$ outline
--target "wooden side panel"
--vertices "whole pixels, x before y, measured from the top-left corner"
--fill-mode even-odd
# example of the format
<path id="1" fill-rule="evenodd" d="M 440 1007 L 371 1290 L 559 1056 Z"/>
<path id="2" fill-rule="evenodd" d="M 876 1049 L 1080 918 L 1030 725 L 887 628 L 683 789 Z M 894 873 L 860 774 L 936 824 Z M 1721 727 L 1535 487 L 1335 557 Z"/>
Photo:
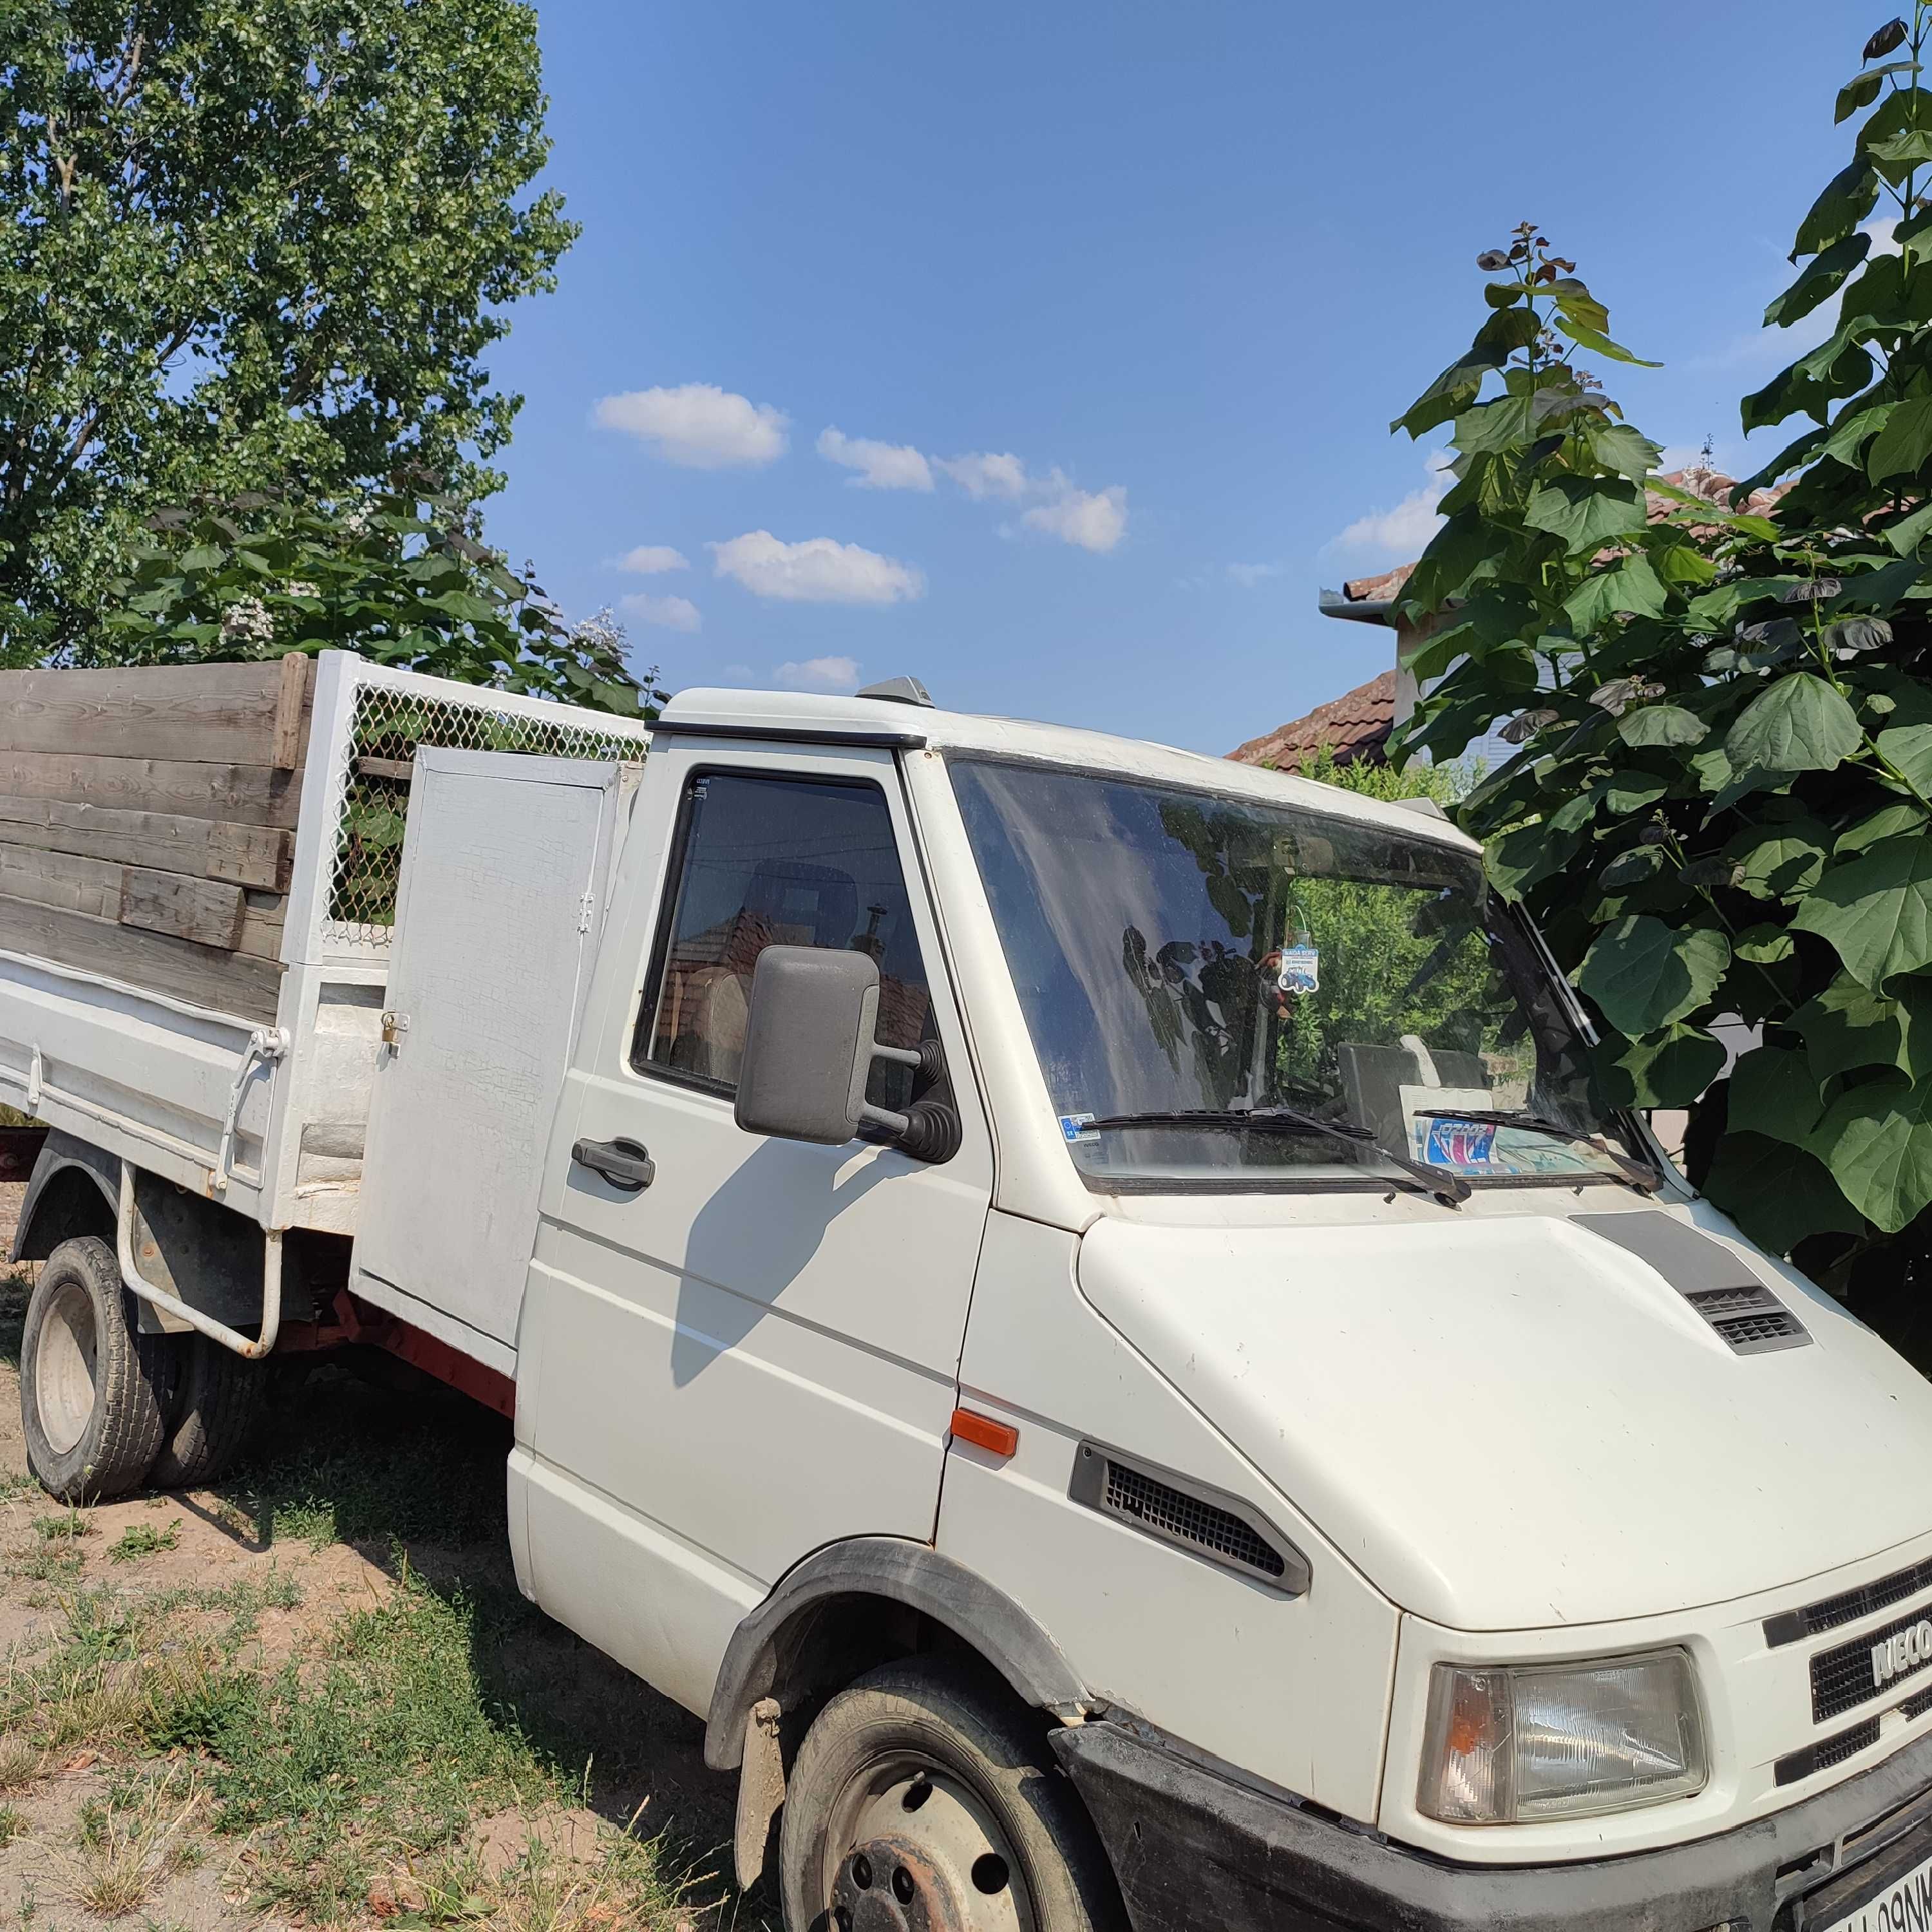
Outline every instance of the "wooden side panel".
<path id="1" fill-rule="evenodd" d="M 137 757 L 99 756 L 85 750 L 61 752 L 0 752 L 0 794 L 291 829 L 295 826 L 301 790 L 301 773 L 226 762 L 194 763 Z"/>
<path id="2" fill-rule="evenodd" d="M 258 1022 L 272 1022 L 275 1016 L 281 970 L 279 964 L 130 927 L 81 913 L 0 896 L 0 948 L 92 971 L 202 1006 Z"/>
<path id="3" fill-rule="evenodd" d="M 234 885 L 138 868 L 123 869 L 117 912 L 120 923 L 232 952 L 238 944 L 242 934 L 244 904 L 242 888 Z"/>
<path id="4" fill-rule="evenodd" d="M 109 670 L 0 671 L 0 949 L 33 955 L 256 1021 L 274 1017 L 298 811 L 313 716 L 314 662 L 296 654 L 274 662 Z"/>
<path id="5" fill-rule="evenodd" d="M 0 672 L 0 752 L 58 752 L 83 748 L 94 755 L 260 766 L 292 771 L 301 761 L 303 713 L 310 680 L 307 658 L 243 664 L 82 670 L 32 670 Z"/>
<path id="6" fill-rule="evenodd" d="M 64 852 L 186 874 L 279 893 L 288 889 L 293 856 L 293 833 L 284 829 L 224 822 L 178 814 L 110 808 L 80 802 L 0 795 L 0 842 L 46 850 Z"/>

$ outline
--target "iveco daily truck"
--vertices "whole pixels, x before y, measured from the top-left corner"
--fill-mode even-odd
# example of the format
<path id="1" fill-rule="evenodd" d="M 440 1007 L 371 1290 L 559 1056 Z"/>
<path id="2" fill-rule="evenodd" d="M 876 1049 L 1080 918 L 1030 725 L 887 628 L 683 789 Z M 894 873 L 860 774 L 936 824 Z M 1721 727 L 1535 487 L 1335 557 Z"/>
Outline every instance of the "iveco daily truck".
<path id="1" fill-rule="evenodd" d="M 1702 1202 L 1591 1078 L 1589 1016 L 1462 836 L 1439 815 L 1144 743 L 934 709 L 910 680 L 849 698 L 688 692 L 650 730 L 328 656 L 215 671 L 8 674 L 1 718 L 0 1094 L 51 1124 L 18 1244 L 38 1259 L 22 1384 L 34 1469 L 63 1498 L 202 1478 L 230 1453 L 266 1354 L 352 1336 L 380 1342 L 514 1416 L 508 1510 L 518 1578 L 543 1609 L 706 1720 L 708 1761 L 737 1780 L 739 1869 L 772 1887 L 791 1931 L 1097 1932 L 1097 1928 L 1641 1928 L 1654 1932 L 1891 1932 L 1932 1920 L 1932 1389 L 1855 1318 Z"/>

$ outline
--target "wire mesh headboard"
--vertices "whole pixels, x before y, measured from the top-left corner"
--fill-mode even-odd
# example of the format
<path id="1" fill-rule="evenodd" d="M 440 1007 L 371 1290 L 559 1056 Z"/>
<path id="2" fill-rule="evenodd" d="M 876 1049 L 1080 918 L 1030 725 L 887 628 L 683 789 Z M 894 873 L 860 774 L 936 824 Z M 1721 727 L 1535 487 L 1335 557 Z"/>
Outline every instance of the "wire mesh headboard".
<path id="1" fill-rule="evenodd" d="M 419 746 L 590 760 L 642 758 L 650 741 L 647 726 L 578 708 L 358 663 L 352 669 L 352 691 L 338 745 L 331 748 L 339 775 L 334 798 L 333 862 L 320 937 L 330 950 L 385 949 L 391 941 L 410 796 L 412 760 Z"/>

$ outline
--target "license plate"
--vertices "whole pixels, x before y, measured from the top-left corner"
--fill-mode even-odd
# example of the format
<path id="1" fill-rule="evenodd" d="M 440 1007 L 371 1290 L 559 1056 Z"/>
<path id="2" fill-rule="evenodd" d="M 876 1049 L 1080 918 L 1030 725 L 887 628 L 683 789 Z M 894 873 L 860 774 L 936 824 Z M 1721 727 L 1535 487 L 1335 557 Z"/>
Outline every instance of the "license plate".
<path id="1" fill-rule="evenodd" d="M 1820 1928 L 1820 1932 L 1918 1932 L 1918 1928 L 1932 1926 L 1932 1857 L 1929 1857 L 1911 1870 L 1897 1879 L 1846 1916 Z"/>

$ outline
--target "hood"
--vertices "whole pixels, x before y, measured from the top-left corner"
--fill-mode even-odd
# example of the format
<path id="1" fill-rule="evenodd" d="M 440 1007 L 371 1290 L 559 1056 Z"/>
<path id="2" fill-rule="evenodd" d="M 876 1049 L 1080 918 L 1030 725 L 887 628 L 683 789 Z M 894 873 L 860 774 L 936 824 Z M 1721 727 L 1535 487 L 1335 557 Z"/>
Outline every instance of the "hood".
<path id="1" fill-rule="evenodd" d="M 1869 1558 L 1932 1528 L 1932 1387 L 1833 1300 L 1755 1252 L 1714 1220 L 1636 1207 L 1618 1216 L 1490 1217 L 1431 1225 L 1226 1229 L 1099 1221 L 1084 1238 L 1078 1268 L 1082 1292 L 1304 1515 L 1396 1605 L 1450 1628 L 1489 1631 L 1628 1618 L 1722 1602 Z M 1738 1353 L 1688 1296 L 1724 1279 L 1768 1286 L 1810 1334 L 1808 1344 Z"/>

